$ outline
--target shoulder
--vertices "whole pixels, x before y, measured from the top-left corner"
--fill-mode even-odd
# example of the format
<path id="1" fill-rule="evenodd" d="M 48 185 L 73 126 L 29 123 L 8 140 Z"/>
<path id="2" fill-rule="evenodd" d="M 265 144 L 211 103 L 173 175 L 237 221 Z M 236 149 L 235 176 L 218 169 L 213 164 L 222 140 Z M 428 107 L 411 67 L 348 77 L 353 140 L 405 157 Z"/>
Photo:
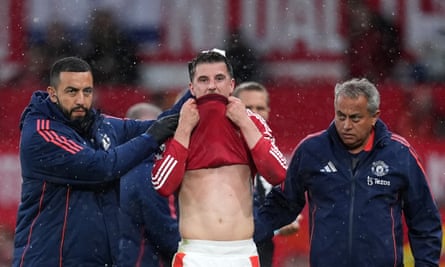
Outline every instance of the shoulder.
<path id="1" fill-rule="evenodd" d="M 377 141 L 376 145 L 381 147 L 385 149 L 389 149 L 393 151 L 406 151 L 412 149 L 412 148 L 411 144 L 407 141 L 407 139 L 400 135 L 396 133 L 390 131 L 386 128 L 380 129 L 382 128 L 376 128 L 376 135 Z"/>
<path id="2" fill-rule="evenodd" d="M 126 120 L 128 119 L 122 118 L 121 118 L 107 114 L 102 114 L 104 113 L 100 114 L 100 118 L 101 117 L 106 121 L 121 121 L 121 122 Z"/>
<path id="3" fill-rule="evenodd" d="M 306 158 L 308 157 L 312 157 L 315 155 L 326 154 L 333 150 L 330 146 L 329 140 L 327 132 L 324 129 L 323 131 L 315 132 L 304 137 L 294 148 L 291 154 L 293 159 L 297 157 L 299 158 L 303 156 Z"/>
<path id="4" fill-rule="evenodd" d="M 411 147 L 410 143 L 403 137 L 399 135 L 394 133 L 390 133 L 389 136 L 390 141 L 396 144 L 399 144 L 408 148 L 409 147 Z"/>
<path id="5" fill-rule="evenodd" d="M 309 134 L 306 136 L 298 143 L 297 148 L 300 147 L 309 147 L 321 145 L 325 146 L 326 144 L 324 143 L 328 142 L 328 135 L 326 130 L 321 130 L 323 131 L 320 131 Z"/>
<path id="6" fill-rule="evenodd" d="M 413 146 L 406 139 L 400 135 L 389 131 L 384 131 L 380 135 L 380 140 L 376 143 L 375 150 L 377 150 L 380 156 L 388 159 L 392 159 L 403 164 L 409 161 L 413 160 L 419 163 L 421 162 L 420 158 Z"/>
<path id="7" fill-rule="evenodd" d="M 412 145 L 403 137 L 399 135 L 394 133 L 390 133 L 389 136 L 387 144 L 387 149 L 388 149 L 394 152 L 399 157 L 405 153 L 407 155 L 411 155 L 415 158 L 419 158 L 418 157 L 417 153 Z"/>
<path id="8" fill-rule="evenodd" d="M 117 117 L 106 114 L 100 114 L 100 115 L 96 117 L 96 122 L 99 127 L 107 131 L 106 129 L 110 128 L 109 130 L 113 129 L 119 131 L 125 127 L 129 120 L 122 118 Z"/>
<path id="9" fill-rule="evenodd" d="M 72 128 L 60 121 L 49 117 L 42 114 L 30 114 L 22 121 L 22 135 L 28 133 L 37 133 L 54 131 L 58 132 L 61 131 L 67 133 L 73 132 Z"/>

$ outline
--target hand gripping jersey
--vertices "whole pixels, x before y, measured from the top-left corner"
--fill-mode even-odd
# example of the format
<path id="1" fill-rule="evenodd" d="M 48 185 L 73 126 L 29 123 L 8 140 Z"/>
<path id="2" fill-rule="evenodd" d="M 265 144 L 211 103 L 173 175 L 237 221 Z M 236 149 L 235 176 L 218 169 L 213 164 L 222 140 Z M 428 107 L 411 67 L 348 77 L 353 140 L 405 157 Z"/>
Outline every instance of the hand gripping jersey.
<path id="1" fill-rule="evenodd" d="M 240 130 L 225 116 L 226 108 L 228 101 L 224 96 L 217 94 L 210 94 L 197 99 L 197 103 L 200 117 L 200 120 L 191 137 L 187 160 L 186 169 L 191 170 L 216 167 L 225 165 L 240 164 L 245 164 L 250 165 L 252 159 L 247 145 L 241 135 Z"/>
<path id="2" fill-rule="evenodd" d="M 271 184 L 275 185 L 280 183 L 284 180 L 286 172 L 286 161 L 281 152 L 276 146 L 270 129 L 265 122 L 259 115 L 247 110 L 248 115 L 258 128 L 262 136 L 252 150 L 249 149 L 239 128 L 226 117 L 226 106 L 228 102 L 226 97 L 216 94 L 210 94 L 197 99 L 197 103 L 200 119 L 198 124 L 192 133 L 188 150 L 174 139 L 167 141 L 164 153 L 155 163 L 152 173 L 152 182 L 155 189 L 162 195 L 166 196 L 175 192 L 181 183 L 185 170 L 203 169 L 236 164 L 248 164 L 252 171 L 252 175 L 259 171 Z"/>

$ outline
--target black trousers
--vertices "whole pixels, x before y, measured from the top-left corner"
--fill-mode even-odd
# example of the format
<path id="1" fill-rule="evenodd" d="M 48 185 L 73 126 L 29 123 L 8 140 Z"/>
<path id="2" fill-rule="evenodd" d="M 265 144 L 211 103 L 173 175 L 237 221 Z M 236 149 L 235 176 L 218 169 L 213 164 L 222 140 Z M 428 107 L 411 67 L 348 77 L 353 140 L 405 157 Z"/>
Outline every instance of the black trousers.
<path id="1" fill-rule="evenodd" d="M 274 244 L 272 239 L 269 239 L 256 244 L 259 256 L 260 264 L 261 267 L 272 267 L 272 263 L 274 250 Z"/>

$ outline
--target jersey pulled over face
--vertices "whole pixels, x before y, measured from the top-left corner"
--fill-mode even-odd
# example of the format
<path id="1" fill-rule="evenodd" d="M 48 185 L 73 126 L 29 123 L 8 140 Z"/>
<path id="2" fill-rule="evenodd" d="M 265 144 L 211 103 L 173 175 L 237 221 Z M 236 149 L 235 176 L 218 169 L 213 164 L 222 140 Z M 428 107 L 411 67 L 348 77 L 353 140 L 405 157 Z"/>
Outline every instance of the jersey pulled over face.
<path id="1" fill-rule="evenodd" d="M 224 62 L 217 62 L 213 63 L 202 63 L 197 65 L 195 75 L 192 81 L 189 86 L 192 93 L 196 98 L 209 94 L 219 94 L 228 97 L 233 92 L 235 84 L 234 79 L 230 75 L 228 71 L 227 67 Z"/>
<path id="2" fill-rule="evenodd" d="M 208 168 L 212 168 L 226 165 L 237 164 L 251 164 L 251 158 L 249 149 L 243 138 L 239 129 L 225 115 L 226 111 L 227 99 L 223 96 L 216 94 L 208 94 L 198 99 L 197 101 L 200 118 L 199 122 L 194 131 L 190 141 L 186 170 Z"/>

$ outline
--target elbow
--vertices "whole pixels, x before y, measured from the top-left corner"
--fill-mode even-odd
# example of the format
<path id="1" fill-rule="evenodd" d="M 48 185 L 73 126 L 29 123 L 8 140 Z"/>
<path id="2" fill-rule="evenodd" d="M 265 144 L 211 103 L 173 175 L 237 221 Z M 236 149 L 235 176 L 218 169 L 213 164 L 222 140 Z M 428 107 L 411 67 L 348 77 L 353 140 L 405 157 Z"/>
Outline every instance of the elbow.
<path id="1" fill-rule="evenodd" d="M 155 188 L 155 189 L 159 195 L 164 196 L 162 197 L 167 197 L 173 194 L 174 193 L 170 191 L 163 187 L 162 187 L 158 189 Z"/>
<path id="2" fill-rule="evenodd" d="M 156 181 L 152 179 L 152 185 L 156 192 L 160 195 L 164 197 L 167 197 L 174 193 L 172 191 L 172 190 L 168 188 L 169 187 L 162 184 L 157 183 Z"/>
<path id="3" fill-rule="evenodd" d="M 282 184 L 284 181 L 284 179 L 271 179 L 273 180 L 269 181 L 270 184 L 274 186 L 276 186 Z"/>
<path id="4" fill-rule="evenodd" d="M 164 164 L 158 165 L 161 167 L 156 167 L 156 164 L 152 172 L 152 184 L 154 189 L 161 195 L 165 197 L 169 196 L 176 192 L 179 187 L 181 183 L 184 172 L 183 169 L 179 169 L 175 168 L 176 162 L 171 166 L 170 165 L 164 166 Z"/>
<path id="5" fill-rule="evenodd" d="M 285 181 L 286 176 L 286 172 L 284 171 L 282 172 L 272 172 L 268 175 L 266 179 L 271 185 L 275 186 L 281 184 Z"/>
<path id="6" fill-rule="evenodd" d="M 153 188 L 157 191 L 157 193 L 164 197 L 167 197 L 173 194 L 175 190 L 174 189 L 171 185 L 170 187 L 169 184 L 163 179 L 158 179 L 157 177 L 153 176 L 152 179 L 152 184 Z"/>
<path id="7" fill-rule="evenodd" d="M 282 173 L 280 173 L 276 176 L 277 178 L 274 182 L 276 183 L 273 185 L 278 185 L 283 183 L 285 180 L 286 176 L 286 172 Z"/>

